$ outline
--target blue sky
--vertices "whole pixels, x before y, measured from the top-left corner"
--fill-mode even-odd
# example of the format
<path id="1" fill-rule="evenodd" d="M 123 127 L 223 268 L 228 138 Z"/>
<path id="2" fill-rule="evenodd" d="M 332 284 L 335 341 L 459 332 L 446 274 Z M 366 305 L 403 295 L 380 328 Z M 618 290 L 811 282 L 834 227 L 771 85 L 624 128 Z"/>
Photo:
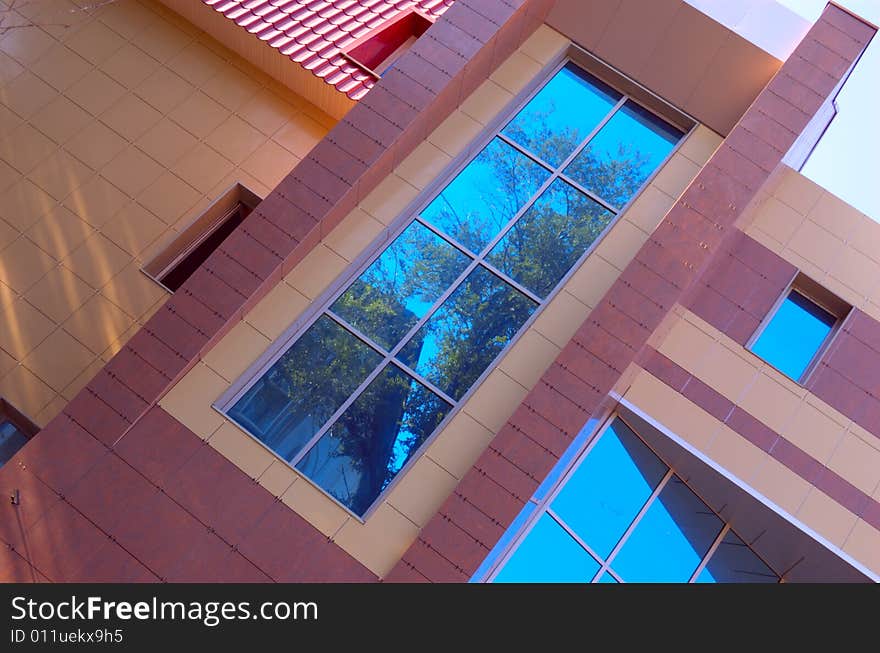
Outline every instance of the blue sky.
<path id="1" fill-rule="evenodd" d="M 880 94 L 880 37 L 875 37 L 838 97 L 838 114 L 803 169 L 804 174 L 880 223 L 880 161 L 877 154 L 880 150 L 880 129 L 877 118 Z M 880 24 L 880 0 L 839 0 L 838 3 L 875 24 Z M 826 4 L 826 0 L 777 0 L 784 5 L 811 21 L 817 20 Z"/>

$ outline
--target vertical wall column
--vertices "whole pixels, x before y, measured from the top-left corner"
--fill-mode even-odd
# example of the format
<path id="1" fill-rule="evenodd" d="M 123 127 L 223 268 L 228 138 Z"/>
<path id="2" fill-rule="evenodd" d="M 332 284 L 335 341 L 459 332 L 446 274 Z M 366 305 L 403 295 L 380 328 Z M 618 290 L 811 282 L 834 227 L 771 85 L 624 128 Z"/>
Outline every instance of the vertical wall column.
<path id="1" fill-rule="evenodd" d="M 611 405 L 608 395 L 676 302 L 681 302 L 713 258 L 725 250 L 725 241 L 736 235 L 735 222 L 872 37 L 875 30 L 838 7 L 830 5 L 668 213 L 632 261 L 440 509 L 386 580 L 459 582 L 468 580 L 583 426 L 594 416 L 600 417 Z"/>

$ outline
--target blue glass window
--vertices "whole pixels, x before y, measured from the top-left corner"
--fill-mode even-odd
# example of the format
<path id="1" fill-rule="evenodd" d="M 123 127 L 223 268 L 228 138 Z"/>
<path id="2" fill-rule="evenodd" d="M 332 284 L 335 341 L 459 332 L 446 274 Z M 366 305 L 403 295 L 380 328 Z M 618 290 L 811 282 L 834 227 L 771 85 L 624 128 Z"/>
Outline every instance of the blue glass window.
<path id="1" fill-rule="evenodd" d="M 644 443 L 620 420 L 611 426 L 568 480 L 553 502 L 552 509 L 599 555 L 607 556 L 654 491 L 668 469 Z"/>
<path id="2" fill-rule="evenodd" d="M 322 315 L 260 378 L 229 410 L 230 416 L 283 458 L 291 462 L 301 450 L 382 360 L 382 356 L 330 318 Z"/>
<path id="3" fill-rule="evenodd" d="M 356 515 L 363 516 L 445 417 L 458 405 L 617 217 L 621 194 L 630 194 L 657 166 L 682 134 L 574 64 L 566 62 L 468 161 L 407 218 L 399 233 L 343 287 L 334 292 L 295 340 L 274 351 L 265 367 L 222 400 L 220 407 L 237 423 Z M 655 464 L 635 456 L 632 465 L 645 465 L 645 483 L 656 483 Z M 616 151 L 639 153 L 618 161 Z M 590 519 L 585 508 L 579 519 Z"/>
<path id="4" fill-rule="evenodd" d="M 599 569 L 599 563 L 592 557 L 549 515 L 545 513 L 535 525 L 526 541 L 518 548 L 502 570 L 495 578 L 495 582 L 511 582 L 530 583 L 537 582 L 560 583 L 588 583 Z"/>
<path id="5" fill-rule="evenodd" d="M 649 508 L 610 565 L 626 582 L 687 582 L 723 527 L 723 523 L 678 477 L 673 477 Z"/>
<path id="6" fill-rule="evenodd" d="M 633 102 L 629 100 L 608 122 L 565 170 L 566 174 L 613 206 L 619 209 L 625 205 L 671 151 L 683 134 L 678 130 Z"/>
<path id="7" fill-rule="evenodd" d="M 299 469 L 355 513 L 362 515 L 442 420 L 451 406 L 396 367 L 390 364 L 375 378 L 297 465 Z"/>
<path id="8" fill-rule="evenodd" d="M 828 337 L 837 320 L 835 316 L 808 299 L 797 291 L 792 291 L 784 300 L 752 346 L 752 351 L 792 379 L 797 380 L 801 379 L 810 364 Z"/>
<path id="9" fill-rule="evenodd" d="M 574 65 L 569 63 L 544 86 L 503 130 L 503 134 L 553 166 L 559 166 L 594 129 L 619 101 L 622 95 Z"/>
<path id="10" fill-rule="evenodd" d="M 459 399 L 495 358 L 537 307 L 535 303 L 501 279 L 483 267 L 477 267 L 431 317 L 400 352 L 399 359 L 454 399 Z"/>
<path id="11" fill-rule="evenodd" d="M 534 195 L 550 174 L 548 170 L 500 139 L 496 137 L 469 163 L 421 213 L 424 218 L 476 254 L 484 248 Z"/>
<path id="12" fill-rule="evenodd" d="M 489 262 L 540 297 L 546 297 L 610 223 L 615 215 L 563 180 L 557 178 L 512 227 L 488 255 Z M 542 255 L 548 252 L 554 252 L 550 259 Z"/>
<path id="13" fill-rule="evenodd" d="M 420 223 L 414 222 L 367 268 L 331 306 L 332 311 L 383 347 L 391 349 L 402 339 L 468 265 L 470 259 Z"/>
<path id="14" fill-rule="evenodd" d="M 509 532 L 504 537 L 514 541 L 514 549 L 492 581 L 548 581 L 618 583 L 618 578 L 625 582 L 778 582 L 779 578 L 647 445 L 621 419 L 615 419 L 574 466 L 561 485 L 544 503 L 534 500 L 531 519 L 537 520 L 533 529 L 525 532 L 517 543 Z M 512 528 L 523 529 L 519 519 Z"/>

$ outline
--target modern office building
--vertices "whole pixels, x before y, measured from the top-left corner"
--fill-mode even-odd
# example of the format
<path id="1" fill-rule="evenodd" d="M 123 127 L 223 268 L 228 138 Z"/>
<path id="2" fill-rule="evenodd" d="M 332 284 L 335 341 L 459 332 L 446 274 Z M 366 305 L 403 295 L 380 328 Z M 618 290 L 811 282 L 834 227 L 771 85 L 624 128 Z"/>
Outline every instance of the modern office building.
<path id="1" fill-rule="evenodd" d="M 799 172 L 836 113 L 835 100 L 877 28 L 832 2 L 813 25 L 770 0 L 730 3 L 688 0 L 119 0 L 84 9 L 66 0 L 7 4 L 0 27 L 0 576 L 4 581 L 711 582 L 877 581 L 880 576 L 880 225 Z"/>

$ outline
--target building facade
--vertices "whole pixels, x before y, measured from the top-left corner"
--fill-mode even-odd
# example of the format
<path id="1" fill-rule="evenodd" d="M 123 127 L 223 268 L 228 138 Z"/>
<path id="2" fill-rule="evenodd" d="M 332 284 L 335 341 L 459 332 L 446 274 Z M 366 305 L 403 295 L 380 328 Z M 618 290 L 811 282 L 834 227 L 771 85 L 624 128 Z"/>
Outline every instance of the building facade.
<path id="1" fill-rule="evenodd" d="M 880 570 L 880 225 L 798 172 L 834 113 L 834 98 L 877 30 L 833 3 L 813 26 L 786 16 L 777 38 L 751 33 L 694 1 L 534 0 L 423 2 L 118 1 L 57 28 L 46 16 L 17 12 L 21 25 L 0 38 L 5 57 L 3 158 L 7 166 L 1 257 L 2 454 L 1 575 L 7 581 L 706 582 L 876 581 Z"/>

